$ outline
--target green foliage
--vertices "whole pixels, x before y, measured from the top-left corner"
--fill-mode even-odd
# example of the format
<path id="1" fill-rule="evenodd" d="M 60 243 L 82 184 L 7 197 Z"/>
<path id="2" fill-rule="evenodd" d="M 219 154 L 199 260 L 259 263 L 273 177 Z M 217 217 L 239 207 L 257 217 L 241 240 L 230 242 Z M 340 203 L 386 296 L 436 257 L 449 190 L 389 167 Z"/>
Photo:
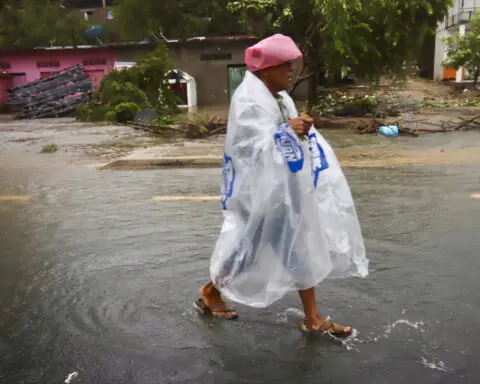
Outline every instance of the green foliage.
<path id="1" fill-rule="evenodd" d="M 94 122 L 100 122 L 105 120 L 105 116 L 109 109 L 109 106 L 99 105 L 90 106 L 91 110 L 89 117 L 89 121 Z"/>
<path id="2" fill-rule="evenodd" d="M 227 34 L 243 32 L 239 16 L 228 11 L 227 6 L 229 0 L 185 0 L 181 1 L 173 0 L 117 0 L 117 5 L 114 9 L 115 20 L 121 28 L 124 38 L 131 39 L 161 38 L 162 33 L 168 38 L 210 34 Z"/>
<path id="3" fill-rule="evenodd" d="M 92 110 L 91 106 L 83 104 L 84 105 L 79 105 L 76 109 L 75 114 L 75 118 L 80 121 L 87 122 L 85 121 L 90 121 L 90 118 Z"/>
<path id="4" fill-rule="evenodd" d="M 121 123 L 125 123 L 134 119 L 136 113 L 142 109 L 138 105 L 132 102 L 122 102 L 114 107 L 114 109 L 107 112 L 106 116 L 106 120 L 111 121 L 119 122 Z"/>
<path id="5" fill-rule="evenodd" d="M 113 107 L 121 103 L 128 102 L 132 102 L 136 104 L 141 108 L 147 108 L 149 104 L 146 94 L 136 85 L 128 81 L 123 83 L 113 80 L 107 75 L 102 82 L 101 86 L 94 96 L 94 100 L 100 104 L 110 106 L 108 107 Z"/>
<path id="6" fill-rule="evenodd" d="M 323 73 L 328 72 L 333 75 L 341 71 L 342 66 L 347 65 L 360 77 L 377 79 L 383 73 L 390 71 L 402 75 L 405 61 L 414 56 L 427 33 L 433 33 L 438 22 L 446 16 L 451 0 L 371 0 L 367 1 L 355 0 L 230 0 L 229 10 L 244 13 L 247 29 L 262 36 L 277 32 L 281 32 L 291 36 L 298 42 L 303 52 L 307 71 L 317 74 L 310 78 L 315 91 L 317 82 L 321 80 Z"/>
<path id="7" fill-rule="evenodd" d="M 317 112 L 328 115 L 331 114 L 338 115 L 361 116 L 374 113 L 376 108 L 380 104 L 375 96 L 366 95 L 360 95 L 352 96 L 339 92 L 319 98 L 318 103 L 312 109 Z"/>
<path id="8" fill-rule="evenodd" d="M 136 79 L 135 84 L 146 93 L 149 101 L 154 107 L 161 107 L 170 108 L 176 106 L 176 99 L 173 93 L 169 91 L 166 80 L 168 72 L 174 67 L 168 56 L 168 50 L 165 44 L 161 44 L 152 52 L 140 58 L 137 62 L 136 66 L 128 71 L 132 71 L 132 75 Z"/>
<path id="9" fill-rule="evenodd" d="M 137 60 L 137 64 L 132 68 L 120 71 L 113 71 L 104 78 L 99 89 L 93 97 L 99 103 L 104 104 L 115 105 L 121 102 L 134 102 L 139 105 L 141 109 L 152 106 L 158 110 L 175 110 L 177 100 L 173 92 L 168 89 L 168 85 L 166 81 L 168 72 L 174 67 L 168 56 L 168 50 L 164 44 L 158 46 L 156 50 L 141 57 Z"/>
<path id="10" fill-rule="evenodd" d="M 470 23 L 470 31 L 464 36 L 462 36 L 458 33 L 453 36 L 444 38 L 447 48 L 447 58 L 444 62 L 444 65 L 458 69 L 463 66 L 471 73 L 474 75 L 474 84 L 476 84 L 480 73 L 480 13 L 476 13 Z"/>
<path id="11" fill-rule="evenodd" d="M 41 153 L 53 153 L 57 152 L 58 148 L 56 144 L 53 143 L 51 144 L 46 145 L 42 148 Z"/>
<path id="12" fill-rule="evenodd" d="M 83 122 L 100 122 L 106 120 L 106 115 L 109 111 L 109 107 L 104 105 L 96 104 L 92 104 L 90 105 L 79 105 L 76 110 L 75 115 L 76 119 Z"/>
<path id="13" fill-rule="evenodd" d="M 8 46 L 33 47 L 52 44 L 57 45 L 76 45 L 85 43 L 82 36 L 89 27 L 87 23 L 75 14 L 75 10 L 60 7 L 59 1 L 49 0 L 4 0 L 0 2 L 0 46 Z"/>
<path id="14" fill-rule="evenodd" d="M 100 86 L 93 96 L 93 102 L 91 106 L 82 106 L 77 109 L 76 115 L 79 120 L 88 121 L 96 121 L 103 120 L 123 122 L 133 119 L 134 114 L 142 109 L 153 107 L 162 115 L 169 115 L 177 111 L 175 94 L 168 89 L 167 75 L 172 66 L 168 58 L 168 53 L 165 46 L 161 45 L 154 51 L 138 59 L 136 66 L 130 69 L 119 71 L 113 71 L 104 77 Z"/>
<path id="15" fill-rule="evenodd" d="M 153 124 L 161 126 L 164 125 L 171 125 L 176 123 L 177 121 L 173 116 L 169 115 L 163 115 L 165 116 L 160 116 L 153 120 Z"/>

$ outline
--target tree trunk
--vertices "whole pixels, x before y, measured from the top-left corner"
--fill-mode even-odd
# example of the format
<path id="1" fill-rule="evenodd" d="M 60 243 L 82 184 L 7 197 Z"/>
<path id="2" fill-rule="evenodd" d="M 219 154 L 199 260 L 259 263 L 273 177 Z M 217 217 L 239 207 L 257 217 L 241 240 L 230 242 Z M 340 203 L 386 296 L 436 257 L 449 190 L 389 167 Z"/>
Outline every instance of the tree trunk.
<path id="1" fill-rule="evenodd" d="M 325 85 L 325 69 L 323 63 L 316 63 L 312 68 L 313 75 L 309 78 L 308 91 L 308 106 L 309 112 L 318 102 L 318 94 L 317 89 L 319 85 Z"/>
<path id="2" fill-rule="evenodd" d="M 314 75 L 309 79 L 308 88 L 308 110 L 311 111 L 313 107 L 317 104 L 318 100 L 317 88 L 318 84 L 318 73 L 315 71 Z"/>
<path id="3" fill-rule="evenodd" d="M 298 87 L 300 85 L 305 81 L 309 79 L 316 74 L 314 73 L 316 72 L 312 72 L 307 75 L 298 77 L 298 78 L 292 88 L 290 89 L 289 94 L 292 97 L 295 91 Z"/>

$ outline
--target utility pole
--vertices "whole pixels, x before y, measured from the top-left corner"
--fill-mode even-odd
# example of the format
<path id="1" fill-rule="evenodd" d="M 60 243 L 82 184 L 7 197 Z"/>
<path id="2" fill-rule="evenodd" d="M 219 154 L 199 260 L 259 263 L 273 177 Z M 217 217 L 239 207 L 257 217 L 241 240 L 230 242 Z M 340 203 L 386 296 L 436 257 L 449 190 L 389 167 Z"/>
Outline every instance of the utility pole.
<path id="1" fill-rule="evenodd" d="M 102 0 L 102 4 L 104 9 L 106 8 L 106 0 Z"/>

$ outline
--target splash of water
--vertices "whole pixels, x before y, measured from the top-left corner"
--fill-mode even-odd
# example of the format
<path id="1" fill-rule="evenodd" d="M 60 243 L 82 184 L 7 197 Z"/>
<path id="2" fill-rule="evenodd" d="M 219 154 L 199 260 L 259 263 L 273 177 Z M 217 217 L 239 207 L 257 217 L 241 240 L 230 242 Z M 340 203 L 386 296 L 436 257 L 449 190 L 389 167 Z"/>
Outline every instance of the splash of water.
<path id="1" fill-rule="evenodd" d="M 387 338 L 391 334 L 392 330 L 396 328 L 397 326 L 401 324 L 406 325 L 415 329 L 418 330 L 423 333 L 424 332 L 423 328 L 420 328 L 424 326 L 424 324 L 422 321 L 414 322 L 410 322 L 409 320 L 405 319 L 399 319 L 393 323 L 388 325 L 383 328 L 385 328 L 385 332 L 384 337 Z"/>
<path id="2" fill-rule="evenodd" d="M 292 317 L 299 320 L 303 319 L 305 316 L 304 312 L 296 308 L 289 308 L 282 312 L 277 314 L 277 318 L 276 322 L 278 323 L 282 323 L 283 324 L 288 323 L 289 319 L 289 317 Z"/>
<path id="3" fill-rule="evenodd" d="M 69 374 L 64 382 L 64 383 L 69 384 L 70 384 L 72 380 L 79 376 L 79 373 L 75 371 L 76 372 L 73 372 Z"/>
<path id="4" fill-rule="evenodd" d="M 331 334 L 327 333 L 328 336 L 344 346 L 347 351 L 351 351 L 353 350 L 359 352 L 360 352 L 358 348 L 356 347 L 358 343 L 362 343 L 362 340 L 358 338 L 359 332 L 354 328 L 353 327 L 351 335 L 346 338 L 339 338 Z"/>
<path id="5" fill-rule="evenodd" d="M 358 351 L 355 344 L 363 342 L 358 337 L 359 333 L 357 329 L 352 329 L 352 333 L 349 337 L 345 338 L 339 338 L 331 334 L 325 334 L 329 337 L 333 339 L 337 342 L 341 344 L 345 347 L 347 351 L 355 350 Z M 281 313 L 277 313 L 277 323 L 288 323 L 290 317 L 292 317 L 296 320 L 302 320 L 305 316 L 304 312 L 296 308 L 289 308 Z M 331 317 L 327 315 L 326 320 L 331 321 Z"/>
<path id="6" fill-rule="evenodd" d="M 430 362 L 424 357 L 421 357 L 421 360 L 417 361 L 420 363 L 424 366 L 430 369 L 439 371 L 444 372 L 448 372 L 450 371 L 446 366 L 444 362 L 439 360 L 434 360 Z"/>

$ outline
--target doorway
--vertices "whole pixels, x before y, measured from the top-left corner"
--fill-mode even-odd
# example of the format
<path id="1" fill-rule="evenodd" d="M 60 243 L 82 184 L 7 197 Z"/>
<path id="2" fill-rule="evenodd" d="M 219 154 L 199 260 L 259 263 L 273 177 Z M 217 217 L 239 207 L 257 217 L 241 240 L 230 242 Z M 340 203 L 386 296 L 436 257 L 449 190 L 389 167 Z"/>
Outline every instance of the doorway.
<path id="1" fill-rule="evenodd" d="M 230 101 L 235 91 L 240 84 L 242 82 L 246 72 L 246 66 L 244 65 L 229 65 L 228 68 L 228 91 L 229 101 Z"/>

